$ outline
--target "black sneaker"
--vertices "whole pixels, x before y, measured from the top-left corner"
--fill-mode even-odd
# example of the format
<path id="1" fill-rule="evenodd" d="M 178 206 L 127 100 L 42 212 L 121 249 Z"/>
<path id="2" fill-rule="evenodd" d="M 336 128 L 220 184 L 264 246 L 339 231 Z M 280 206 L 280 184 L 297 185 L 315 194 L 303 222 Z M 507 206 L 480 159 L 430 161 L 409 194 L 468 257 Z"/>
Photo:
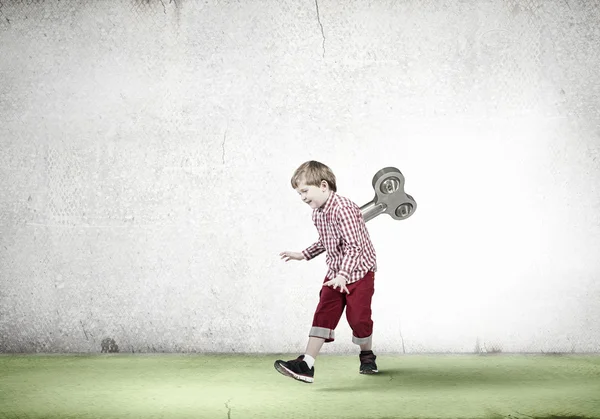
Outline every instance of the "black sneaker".
<path id="1" fill-rule="evenodd" d="M 284 361 L 280 360 L 275 361 L 274 366 L 278 372 L 284 375 L 306 383 L 313 383 L 314 379 L 314 367 L 309 369 L 307 364 L 304 360 L 304 355 L 300 355 L 297 359 L 288 361 Z"/>
<path id="2" fill-rule="evenodd" d="M 378 373 L 378 369 L 375 361 L 376 357 L 371 350 L 367 352 L 363 353 L 361 352 L 359 356 L 361 364 L 360 365 L 360 374 L 373 374 Z"/>

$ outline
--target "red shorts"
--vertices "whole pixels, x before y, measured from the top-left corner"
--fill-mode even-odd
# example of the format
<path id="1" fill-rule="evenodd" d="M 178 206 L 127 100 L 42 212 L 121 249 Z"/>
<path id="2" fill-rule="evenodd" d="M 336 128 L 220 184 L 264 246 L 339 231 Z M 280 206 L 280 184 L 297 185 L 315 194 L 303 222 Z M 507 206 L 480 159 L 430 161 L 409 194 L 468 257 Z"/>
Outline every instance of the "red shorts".
<path id="1" fill-rule="evenodd" d="M 320 300 L 315 312 L 309 336 L 324 338 L 326 342 L 332 342 L 336 339 L 334 333 L 345 307 L 348 322 L 353 332 L 353 342 L 360 345 L 370 342 L 372 334 L 373 324 L 371 317 L 371 303 L 374 292 L 374 272 L 369 271 L 363 278 L 347 286 L 349 293 L 340 292 L 339 287 L 335 290 L 330 286 L 323 286 L 320 293 Z M 324 283 L 331 279 L 326 277 Z"/>

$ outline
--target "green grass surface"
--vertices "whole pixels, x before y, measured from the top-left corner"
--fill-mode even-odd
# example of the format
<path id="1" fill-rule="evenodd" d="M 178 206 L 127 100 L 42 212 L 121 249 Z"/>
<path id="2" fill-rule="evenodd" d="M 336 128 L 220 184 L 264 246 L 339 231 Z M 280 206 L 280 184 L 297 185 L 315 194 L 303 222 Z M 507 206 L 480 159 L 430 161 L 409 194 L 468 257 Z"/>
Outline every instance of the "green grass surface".
<path id="1" fill-rule="evenodd" d="M 223 419 L 276 418 L 534 418 L 600 418 L 600 356 L 549 356 L 515 355 L 473 356 L 460 355 L 400 356 L 379 354 L 377 361 L 381 373 L 374 376 L 360 375 L 358 356 L 320 355 L 315 366 L 315 383 L 301 383 L 278 373 L 272 365 L 277 358 L 290 359 L 296 355 L 244 356 L 216 355 L 183 355 L 104 354 L 100 355 L 0 355 L 0 419 L 75 418 L 200 418 Z"/>

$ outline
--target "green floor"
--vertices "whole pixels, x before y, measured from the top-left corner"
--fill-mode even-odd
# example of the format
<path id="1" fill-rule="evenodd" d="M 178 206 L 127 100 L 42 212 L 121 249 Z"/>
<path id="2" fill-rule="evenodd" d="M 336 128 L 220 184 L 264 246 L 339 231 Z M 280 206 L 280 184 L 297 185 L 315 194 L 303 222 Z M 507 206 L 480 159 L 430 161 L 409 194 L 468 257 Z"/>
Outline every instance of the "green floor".
<path id="1" fill-rule="evenodd" d="M 380 354 L 377 361 L 381 373 L 375 376 L 358 375 L 358 357 L 325 355 L 317 359 L 314 384 L 301 383 L 279 374 L 272 363 L 281 356 L 173 355 L 102 354 L 69 356 L 0 355 L 0 419 L 9 418 L 205 418 L 216 419 L 287 418 L 536 418 L 544 417 L 600 418 L 600 356 L 553 356 L 515 355 L 471 356 L 461 355 L 401 356 Z"/>

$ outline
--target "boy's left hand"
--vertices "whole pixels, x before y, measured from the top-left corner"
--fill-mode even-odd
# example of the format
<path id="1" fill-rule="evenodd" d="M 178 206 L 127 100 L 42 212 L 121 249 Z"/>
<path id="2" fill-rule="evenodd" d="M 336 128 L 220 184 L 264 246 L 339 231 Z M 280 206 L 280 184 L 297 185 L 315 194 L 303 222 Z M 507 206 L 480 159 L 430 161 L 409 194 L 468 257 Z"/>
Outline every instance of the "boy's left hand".
<path id="1" fill-rule="evenodd" d="M 323 284 L 325 286 L 332 286 L 333 284 L 333 289 L 335 289 L 340 286 L 340 292 L 344 291 L 348 294 L 350 293 L 349 292 L 346 286 L 346 279 L 342 276 L 337 275 L 334 279 L 328 281 Z"/>

